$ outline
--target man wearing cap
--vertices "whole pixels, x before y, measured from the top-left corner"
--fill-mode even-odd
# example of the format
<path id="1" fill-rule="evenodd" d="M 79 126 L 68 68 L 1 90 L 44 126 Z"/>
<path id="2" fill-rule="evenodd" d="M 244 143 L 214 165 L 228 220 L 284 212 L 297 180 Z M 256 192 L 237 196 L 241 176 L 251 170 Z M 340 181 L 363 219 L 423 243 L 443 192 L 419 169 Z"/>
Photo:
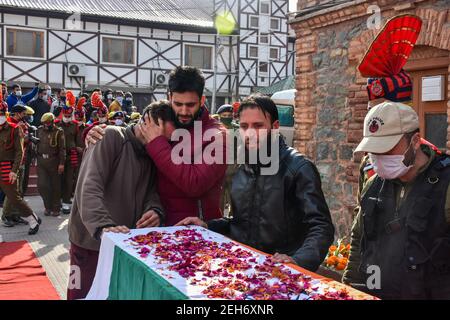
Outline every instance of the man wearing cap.
<path id="1" fill-rule="evenodd" d="M 449 191 L 450 177 L 450 158 L 445 155 L 439 155 L 429 145 L 421 143 L 418 116 L 412 108 L 401 103 L 384 102 L 371 109 L 365 118 L 364 127 L 364 138 L 354 152 L 368 152 L 376 174 L 368 180 L 361 194 L 361 203 L 352 231 L 350 260 L 343 281 L 383 299 L 450 299 L 450 195 Z M 371 277 L 375 271 L 378 284 Z"/>
<path id="2" fill-rule="evenodd" d="M 112 118 L 114 125 L 122 127 L 127 127 L 127 126 L 124 120 L 125 118 L 125 116 L 123 112 L 121 111 L 117 111 L 113 113 Z"/>
<path id="3" fill-rule="evenodd" d="M 49 112 L 44 114 L 40 120 L 42 124 L 38 129 L 37 136 L 40 140 L 37 146 L 37 156 L 38 190 L 44 202 L 45 212 L 45 216 L 59 216 L 61 208 L 61 176 L 64 171 L 64 166 L 66 157 L 65 138 L 63 129 L 54 125 L 55 118 L 54 114 Z"/>
<path id="4" fill-rule="evenodd" d="M 78 159 L 78 151 L 77 147 L 82 143 L 78 139 L 79 130 L 78 123 L 73 118 L 74 109 L 76 102 L 75 95 L 69 90 L 66 94 L 66 104 L 62 110 L 63 118 L 62 116 L 62 121 L 56 119 L 55 123 L 58 127 L 62 128 L 64 132 L 66 156 L 64 167 L 64 172 L 62 176 L 62 214 L 70 214 L 70 207 L 75 175 L 75 169 L 79 166 Z"/>
<path id="5" fill-rule="evenodd" d="M 4 225 L 10 227 L 15 225 L 8 222 L 12 207 L 17 208 L 23 219 L 28 222 L 30 228 L 27 234 L 32 235 L 38 232 L 41 221 L 19 194 L 17 184 L 17 176 L 22 158 L 23 154 L 23 139 L 20 132 L 20 128 L 16 124 L 8 122 L 6 118 L 7 107 L 7 103 L 1 103 L 0 106 L 0 187 L 8 199 L 3 208 Z"/>

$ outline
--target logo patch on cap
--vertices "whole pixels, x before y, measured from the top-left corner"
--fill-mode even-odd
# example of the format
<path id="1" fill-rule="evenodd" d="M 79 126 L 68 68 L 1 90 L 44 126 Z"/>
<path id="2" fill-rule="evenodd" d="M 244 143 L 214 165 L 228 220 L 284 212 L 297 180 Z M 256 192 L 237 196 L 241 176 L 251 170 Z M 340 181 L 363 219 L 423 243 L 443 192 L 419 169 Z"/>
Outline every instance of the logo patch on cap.
<path id="1" fill-rule="evenodd" d="M 379 80 L 375 80 L 371 85 L 370 89 L 373 95 L 377 96 L 378 97 L 384 96 L 384 93 L 383 88 Z"/>
<path id="2" fill-rule="evenodd" d="M 372 133 L 376 133 L 384 124 L 383 120 L 377 117 L 370 119 L 368 124 L 369 128 L 369 131 Z"/>

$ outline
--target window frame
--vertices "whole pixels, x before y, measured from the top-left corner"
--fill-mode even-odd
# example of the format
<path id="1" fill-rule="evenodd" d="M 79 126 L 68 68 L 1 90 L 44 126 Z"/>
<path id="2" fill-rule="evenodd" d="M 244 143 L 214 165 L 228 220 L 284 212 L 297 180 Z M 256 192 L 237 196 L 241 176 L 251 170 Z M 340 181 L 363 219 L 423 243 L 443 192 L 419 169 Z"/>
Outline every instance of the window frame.
<path id="1" fill-rule="evenodd" d="M 4 28 L 4 46 L 5 50 L 4 52 L 4 56 L 8 58 L 12 58 L 29 59 L 42 61 L 43 60 L 47 60 L 47 34 L 45 29 L 34 28 L 22 27 L 18 27 L 10 25 L 5 25 Z M 24 56 L 20 55 L 12 55 L 8 54 L 8 30 L 12 30 L 27 31 L 29 31 L 42 33 L 42 42 L 41 46 L 43 55 L 41 56 L 43 57 Z"/>
<path id="2" fill-rule="evenodd" d="M 281 22 L 279 18 L 272 18 L 274 17 L 270 18 L 270 21 L 269 30 L 278 31 L 280 31 L 281 27 Z M 277 21 L 278 27 L 276 28 L 272 28 L 272 21 Z"/>
<path id="3" fill-rule="evenodd" d="M 259 26 L 260 20 L 259 16 L 251 15 L 249 16 L 248 27 L 250 29 L 259 29 Z M 258 25 L 253 27 L 251 22 L 253 18 L 256 19 L 257 19 L 257 23 Z"/>
<path id="4" fill-rule="evenodd" d="M 183 43 L 183 61 L 184 65 L 189 65 L 186 60 L 187 46 L 202 47 L 206 47 L 211 48 L 211 67 L 210 69 L 204 68 L 200 68 L 201 70 L 206 71 L 213 71 L 214 67 L 214 63 L 215 51 L 214 45 L 201 44 L 189 42 L 190 43 Z"/>
<path id="5" fill-rule="evenodd" d="M 278 61 L 280 58 L 280 48 L 276 47 L 270 47 L 269 50 L 269 60 L 274 60 Z M 271 51 L 273 50 L 276 50 L 277 52 L 277 57 L 275 58 L 274 59 L 271 55 Z"/>
<path id="6" fill-rule="evenodd" d="M 269 61 L 258 61 L 258 76 L 261 77 L 267 77 L 267 76 L 269 73 Z M 267 69 L 267 71 L 261 71 L 261 64 L 265 64 L 265 66 Z"/>
<path id="7" fill-rule="evenodd" d="M 101 35 L 100 44 L 101 48 L 100 49 L 100 63 L 103 64 L 109 65 L 130 66 L 136 66 L 137 64 L 137 42 L 135 38 L 130 37 L 126 37 L 109 35 Z M 103 42 L 104 38 L 107 38 L 117 40 L 126 40 L 133 41 L 133 63 L 113 62 L 104 61 L 103 59 L 103 55 L 104 49 Z"/>
<path id="8" fill-rule="evenodd" d="M 270 33 L 262 32 L 260 32 L 259 35 L 259 41 L 257 41 L 261 44 L 270 44 L 270 37 L 269 39 Z M 261 40 L 263 36 L 263 35 L 267 36 L 267 42 L 262 42 Z"/>
<path id="9" fill-rule="evenodd" d="M 256 45 L 249 45 L 248 48 L 248 57 L 253 58 L 258 58 L 259 56 L 259 47 Z M 252 48 L 256 48 L 257 52 L 256 56 L 251 55 L 251 50 Z"/>
<path id="10" fill-rule="evenodd" d="M 260 6 L 259 11 L 261 15 L 266 15 L 270 16 L 271 14 L 271 2 L 269 1 L 260 1 Z M 262 9 L 263 4 L 267 4 L 268 6 L 268 12 L 263 14 Z"/>

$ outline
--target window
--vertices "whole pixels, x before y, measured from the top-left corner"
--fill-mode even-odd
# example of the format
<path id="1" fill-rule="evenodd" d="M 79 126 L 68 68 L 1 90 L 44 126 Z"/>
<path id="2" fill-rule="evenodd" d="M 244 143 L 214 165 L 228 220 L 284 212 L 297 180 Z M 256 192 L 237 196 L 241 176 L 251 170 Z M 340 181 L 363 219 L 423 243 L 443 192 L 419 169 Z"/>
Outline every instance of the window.
<path id="1" fill-rule="evenodd" d="M 21 29 L 7 28 L 6 34 L 7 50 L 7 55 L 14 56 L 28 57 L 39 58 L 44 58 L 44 31 L 38 31 Z"/>
<path id="2" fill-rule="evenodd" d="M 280 26 L 279 25 L 280 22 L 279 19 L 271 19 L 270 22 L 270 28 L 273 30 L 279 30 Z"/>
<path id="3" fill-rule="evenodd" d="M 112 38 L 106 37 L 102 37 L 102 54 L 103 62 L 107 63 L 130 64 L 135 64 L 135 44 L 134 40 L 128 39 Z"/>
<path id="4" fill-rule="evenodd" d="M 212 53 L 213 48 L 208 46 L 204 46 L 186 45 L 185 48 L 185 64 L 187 65 L 196 67 L 201 69 L 205 69 L 212 70 Z"/>
<path id="5" fill-rule="evenodd" d="M 254 16 L 251 16 L 250 19 L 250 27 L 253 28 L 259 28 L 259 18 Z"/>
<path id="6" fill-rule="evenodd" d="M 258 56 L 258 47 L 254 46 L 250 46 L 249 49 L 249 57 L 257 58 Z"/>
<path id="7" fill-rule="evenodd" d="M 266 1 L 262 2 L 261 1 L 260 12 L 262 14 L 270 14 L 270 3 Z"/>
<path id="8" fill-rule="evenodd" d="M 270 59 L 277 60 L 279 59 L 279 52 L 278 48 L 270 48 Z"/>
<path id="9" fill-rule="evenodd" d="M 268 62 L 259 62 L 259 72 L 262 73 L 268 73 Z"/>
<path id="10" fill-rule="evenodd" d="M 261 33 L 260 36 L 260 43 L 264 44 L 268 44 L 269 42 L 269 35 L 266 33 Z"/>

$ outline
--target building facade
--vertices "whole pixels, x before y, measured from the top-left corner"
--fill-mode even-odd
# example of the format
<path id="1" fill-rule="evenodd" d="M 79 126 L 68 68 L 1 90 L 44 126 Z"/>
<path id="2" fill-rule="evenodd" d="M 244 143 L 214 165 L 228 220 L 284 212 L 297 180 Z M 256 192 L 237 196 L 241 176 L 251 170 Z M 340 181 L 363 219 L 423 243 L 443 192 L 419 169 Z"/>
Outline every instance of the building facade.
<path id="1" fill-rule="evenodd" d="M 206 78 L 206 95 L 211 97 L 215 79 L 218 105 L 235 100 L 251 92 L 253 86 L 269 85 L 292 74 L 294 68 L 293 41 L 289 45 L 287 29 L 288 0 L 182 0 L 168 4 L 158 0 L 119 2 L 110 0 L 98 1 L 54 1 L 48 0 L 24 1 L 0 0 L 1 41 L 0 46 L 0 77 L 9 84 L 17 82 L 26 88 L 33 86 L 35 82 L 48 83 L 53 87 L 65 87 L 76 92 L 82 90 L 89 91 L 96 87 L 132 91 L 140 107 L 144 106 L 152 100 L 166 97 L 167 73 L 177 65 L 193 65 L 202 69 Z M 228 36 L 217 36 L 214 21 L 215 14 L 225 9 L 230 10 L 238 23 L 235 32 Z M 258 33 L 260 27 L 267 31 L 263 43 L 254 42 L 252 48 L 247 50 L 254 30 Z M 273 23 L 274 30 L 265 27 L 266 23 Z M 253 25 L 248 25 L 249 20 L 253 21 Z M 255 19 L 259 22 L 256 28 Z"/>
<path id="2" fill-rule="evenodd" d="M 378 28 L 383 26 L 389 18 L 400 14 L 409 13 L 417 15 L 423 19 L 422 32 L 405 69 L 412 76 L 414 83 L 413 102 L 414 108 L 419 114 L 422 136 L 446 152 L 450 147 L 450 84 L 449 80 L 450 68 L 450 2 L 443 0 L 409 0 L 405 1 L 377 0 L 332 1 L 328 0 L 300 0 L 298 6 L 298 13 L 290 22 L 296 34 L 296 85 L 297 91 L 295 117 L 296 119 L 294 143 L 295 147 L 317 163 L 323 182 L 324 190 L 340 236 L 349 234 L 356 202 L 360 158 L 353 157 L 353 151 L 362 138 L 364 118 L 367 112 L 368 98 L 366 88 L 367 79 L 361 77 L 357 69 L 359 63 L 379 29 L 372 27 L 378 13 L 381 19 Z M 432 78 L 437 82 L 433 90 L 438 97 L 431 99 L 425 95 L 430 90 L 425 83 Z"/>

